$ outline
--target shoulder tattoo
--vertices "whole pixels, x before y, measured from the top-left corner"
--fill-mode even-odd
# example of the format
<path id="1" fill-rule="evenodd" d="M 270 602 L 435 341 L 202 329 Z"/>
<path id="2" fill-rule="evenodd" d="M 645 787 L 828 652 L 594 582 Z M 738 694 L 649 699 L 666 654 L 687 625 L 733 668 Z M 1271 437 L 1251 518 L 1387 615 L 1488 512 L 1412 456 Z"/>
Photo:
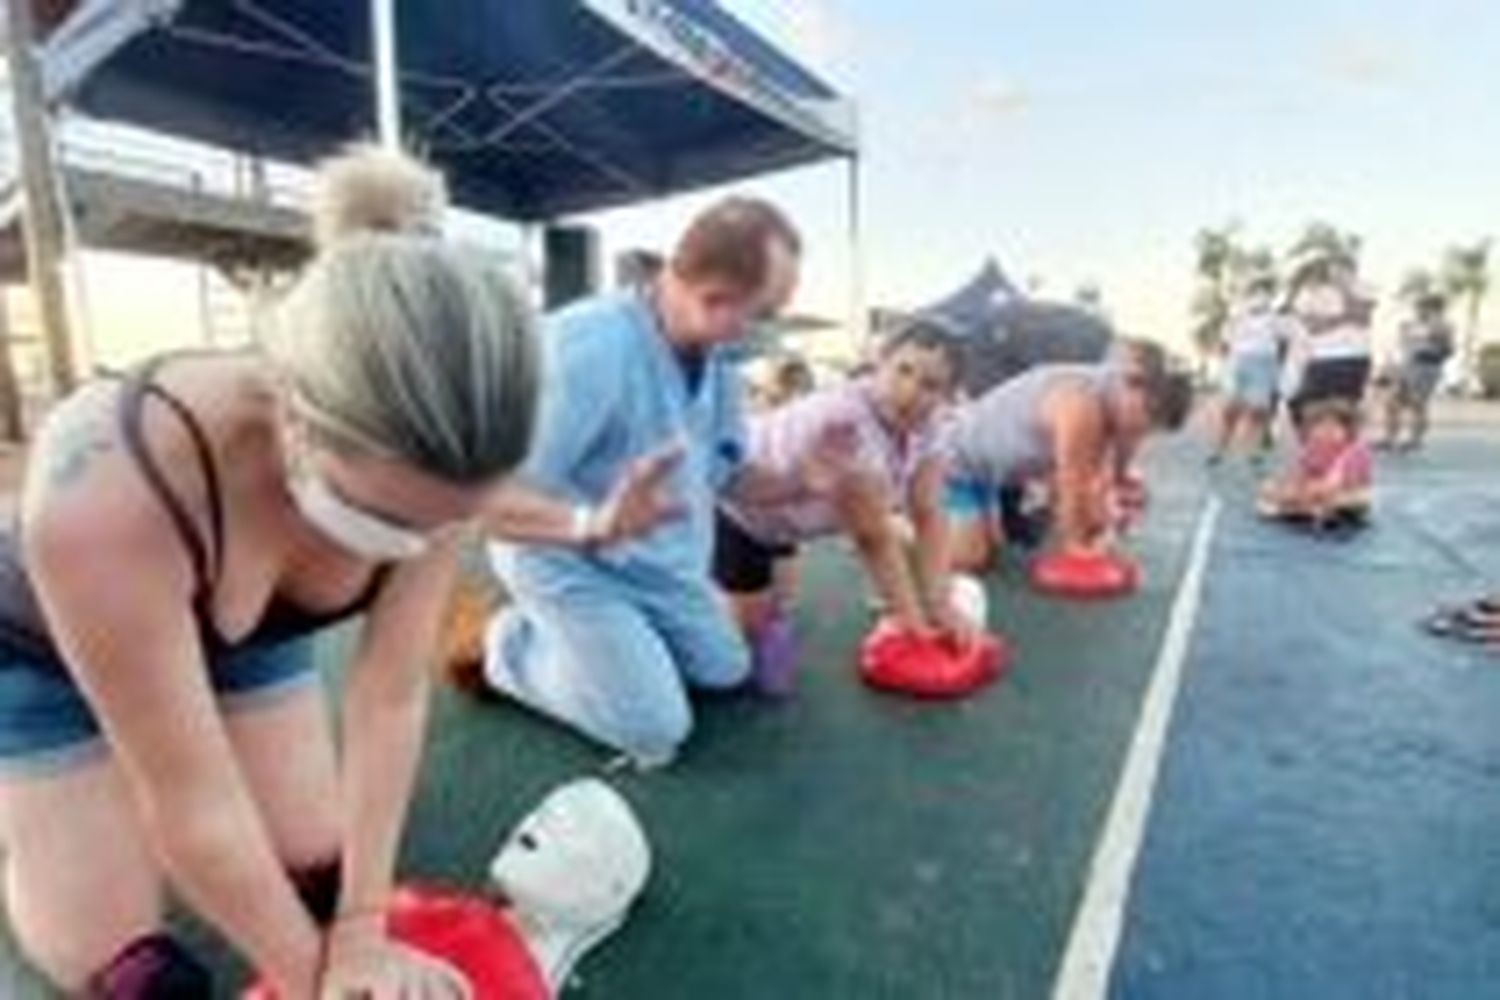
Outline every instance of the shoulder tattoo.
<path id="1" fill-rule="evenodd" d="M 112 453 L 117 445 L 112 424 L 96 413 L 85 413 L 65 423 L 52 438 L 45 462 L 46 483 L 52 489 L 65 489 L 77 483 L 90 469 L 100 457 Z"/>

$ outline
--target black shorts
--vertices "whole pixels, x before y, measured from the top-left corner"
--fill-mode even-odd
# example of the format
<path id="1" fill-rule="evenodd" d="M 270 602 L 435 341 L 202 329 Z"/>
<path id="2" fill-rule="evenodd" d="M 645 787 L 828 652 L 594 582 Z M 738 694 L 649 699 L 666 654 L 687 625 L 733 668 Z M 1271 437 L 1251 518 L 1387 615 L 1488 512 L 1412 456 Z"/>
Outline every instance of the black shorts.
<path id="1" fill-rule="evenodd" d="M 736 594 L 754 594 L 770 589 L 774 583 L 776 561 L 796 556 L 797 545 L 767 543 L 755 538 L 723 512 L 719 511 L 716 515 L 713 573 L 716 581 L 725 591 Z"/>
<path id="2" fill-rule="evenodd" d="M 1291 404 L 1293 419 L 1300 423 L 1302 410 L 1310 404 L 1332 400 L 1346 400 L 1357 405 L 1363 402 L 1371 371 L 1371 362 L 1369 357 L 1316 360 L 1309 363 L 1304 372 L 1302 384 Z"/>

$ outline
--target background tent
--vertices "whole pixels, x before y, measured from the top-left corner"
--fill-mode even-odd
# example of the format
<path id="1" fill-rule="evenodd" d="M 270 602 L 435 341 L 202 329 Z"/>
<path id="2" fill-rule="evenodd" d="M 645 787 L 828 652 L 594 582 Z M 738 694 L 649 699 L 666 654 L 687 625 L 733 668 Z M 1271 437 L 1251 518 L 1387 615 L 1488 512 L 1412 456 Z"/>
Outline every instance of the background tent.
<path id="1" fill-rule="evenodd" d="M 917 316 L 939 322 L 962 340 L 966 354 L 965 391 L 975 396 L 1030 368 L 1043 363 L 1087 363 L 1102 360 L 1115 334 L 1107 320 L 1078 306 L 1028 299 L 1015 288 L 995 261 L 989 260 L 975 277 L 950 295 L 918 311 Z"/>

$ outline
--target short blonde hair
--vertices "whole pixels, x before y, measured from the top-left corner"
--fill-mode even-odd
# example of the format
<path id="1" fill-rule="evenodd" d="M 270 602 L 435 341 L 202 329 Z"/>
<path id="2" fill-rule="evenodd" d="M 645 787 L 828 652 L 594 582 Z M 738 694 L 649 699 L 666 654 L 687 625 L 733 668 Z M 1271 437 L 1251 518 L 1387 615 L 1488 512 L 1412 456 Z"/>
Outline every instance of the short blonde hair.
<path id="1" fill-rule="evenodd" d="M 485 249 L 454 244 L 440 236 L 446 197 L 441 177 L 409 157 L 371 147 L 357 147 L 322 165 L 314 215 L 318 254 L 282 305 L 266 349 L 291 389 L 293 405 L 314 431 L 336 443 L 386 455 L 453 482 L 480 483 L 512 469 L 526 457 L 535 423 L 540 381 L 540 355 L 535 315 L 498 260 Z"/>

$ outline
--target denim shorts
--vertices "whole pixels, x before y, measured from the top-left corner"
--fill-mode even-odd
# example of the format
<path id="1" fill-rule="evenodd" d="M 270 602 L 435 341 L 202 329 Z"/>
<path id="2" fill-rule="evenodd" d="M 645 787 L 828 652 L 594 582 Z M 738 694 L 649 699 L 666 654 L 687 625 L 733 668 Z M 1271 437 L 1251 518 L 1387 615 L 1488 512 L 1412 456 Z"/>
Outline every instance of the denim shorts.
<path id="1" fill-rule="evenodd" d="M 1442 379 L 1444 368 L 1443 363 L 1431 363 L 1412 360 L 1403 365 L 1399 373 L 1396 389 L 1401 402 L 1411 405 L 1425 405 L 1435 393 Z"/>
<path id="2" fill-rule="evenodd" d="M 1051 527 L 1051 514 L 1048 508 L 1028 509 L 1027 489 L 1024 483 L 1010 483 L 999 486 L 981 480 L 952 476 L 947 482 L 945 496 L 945 510 L 949 518 L 956 522 L 980 520 L 998 524 L 1005 540 L 1022 548 L 1035 548 L 1044 542 Z"/>
<path id="3" fill-rule="evenodd" d="M 997 516 L 999 509 L 999 491 L 994 484 L 975 479 L 952 477 L 947 481 L 945 493 L 945 510 L 949 517 L 955 520 L 965 520 L 988 519 Z"/>
<path id="4" fill-rule="evenodd" d="M 65 665 L 53 659 L 41 659 L 0 649 L 0 776 L 22 776 L 52 772 L 105 755 L 105 746 L 97 720 Z M 251 644 L 220 655 L 209 667 L 209 681 L 222 710 L 228 713 L 266 703 L 303 688 L 317 679 L 313 635 L 269 643 Z"/>
<path id="5" fill-rule="evenodd" d="M 1232 358 L 1229 373 L 1229 394 L 1232 401 L 1255 410 L 1269 410 L 1277 395 L 1281 374 L 1281 363 L 1275 355 L 1248 355 Z"/>

